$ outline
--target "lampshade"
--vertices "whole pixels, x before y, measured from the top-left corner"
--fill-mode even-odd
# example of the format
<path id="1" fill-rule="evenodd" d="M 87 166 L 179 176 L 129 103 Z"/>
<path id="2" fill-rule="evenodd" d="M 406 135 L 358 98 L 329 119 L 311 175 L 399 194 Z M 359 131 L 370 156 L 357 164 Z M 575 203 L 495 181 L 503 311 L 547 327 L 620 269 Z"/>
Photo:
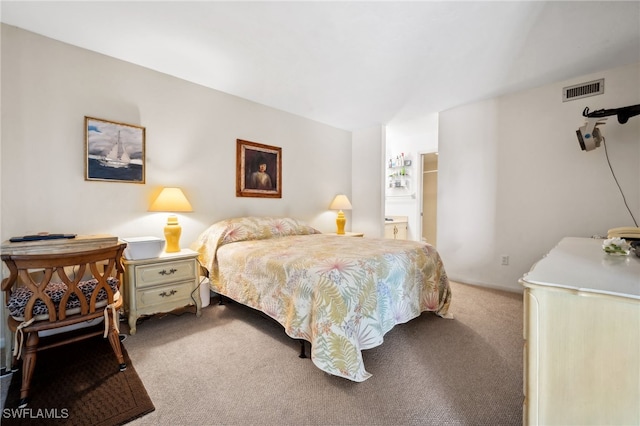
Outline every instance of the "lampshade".
<path id="1" fill-rule="evenodd" d="M 342 194 L 340 194 L 335 197 L 330 206 L 329 209 L 334 210 L 351 210 L 352 206 L 349 200 L 346 195 Z"/>
<path id="2" fill-rule="evenodd" d="M 149 211 L 156 212 L 192 212 L 193 210 L 191 205 L 180 188 L 164 187 L 158 196 L 153 202 L 149 208 Z"/>
<path id="3" fill-rule="evenodd" d="M 163 189 L 158 196 L 149 207 L 149 211 L 158 212 L 193 212 L 193 208 L 180 188 L 173 188 L 169 187 Z M 182 229 L 178 222 L 177 215 L 170 215 L 167 220 L 167 224 L 164 229 L 164 233 L 166 242 L 165 247 L 165 252 L 169 253 L 176 252 L 180 252 L 180 248 L 179 241 Z"/>
<path id="4" fill-rule="evenodd" d="M 345 194 L 341 194 L 336 196 L 329 207 L 329 209 L 335 210 L 339 210 L 336 221 L 337 231 L 335 232 L 339 235 L 344 235 L 345 233 L 344 229 L 346 222 L 346 218 L 342 210 L 351 210 L 352 206 Z"/>

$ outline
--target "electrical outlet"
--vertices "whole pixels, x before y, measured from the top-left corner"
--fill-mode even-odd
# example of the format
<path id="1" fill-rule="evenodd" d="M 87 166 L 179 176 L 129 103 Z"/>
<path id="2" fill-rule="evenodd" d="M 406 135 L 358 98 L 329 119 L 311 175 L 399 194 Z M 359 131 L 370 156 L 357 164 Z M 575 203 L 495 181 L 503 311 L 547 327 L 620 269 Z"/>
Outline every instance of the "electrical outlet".
<path id="1" fill-rule="evenodd" d="M 501 265 L 505 266 L 509 265 L 509 256 L 507 255 L 502 255 L 501 258 Z"/>

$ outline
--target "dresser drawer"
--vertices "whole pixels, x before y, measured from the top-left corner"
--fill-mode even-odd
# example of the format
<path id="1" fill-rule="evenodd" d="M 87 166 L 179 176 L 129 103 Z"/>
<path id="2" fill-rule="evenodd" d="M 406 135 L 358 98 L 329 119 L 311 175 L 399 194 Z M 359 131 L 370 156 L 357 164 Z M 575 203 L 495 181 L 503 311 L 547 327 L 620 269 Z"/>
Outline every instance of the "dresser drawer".
<path id="1" fill-rule="evenodd" d="M 139 289 L 160 284 L 186 280 L 195 280 L 197 275 L 196 264 L 193 260 L 176 260 L 178 261 L 167 262 L 136 266 L 135 273 L 136 287 Z"/>
<path id="2" fill-rule="evenodd" d="M 185 282 L 181 282 L 170 285 L 165 285 L 152 288 L 147 288 L 143 290 L 138 290 L 137 295 L 137 307 L 139 311 L 143 311 L 144 309 L 158 305 L 173 304 L 177 307 L 183 305 L 175 303 L 178 302 L 183 301 L 184 305 L 192 303 L 191 294 L 194 288 L 194 281 L 187 281 Z"/>

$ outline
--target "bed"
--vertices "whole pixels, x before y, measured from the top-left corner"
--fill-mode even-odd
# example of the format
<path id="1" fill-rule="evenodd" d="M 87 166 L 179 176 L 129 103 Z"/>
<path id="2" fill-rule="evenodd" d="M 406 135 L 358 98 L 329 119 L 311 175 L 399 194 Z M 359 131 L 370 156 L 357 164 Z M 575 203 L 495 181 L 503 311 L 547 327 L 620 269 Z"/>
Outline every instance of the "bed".
<path id="1" fill-rule="evenodd" d="M 315 366 L 328 373 L 358 382 L 368 379 L 371 375 L 364 367 L 362 351 L 382 344 L 384 335 L 396 325 L 410 321 L 426 310 L 450 319 L 449 309 L 451 293 L 447 276 L 439 255 L 431 245 L 412 241 L 349 237 L 324 234 L 296 219 L 269 217 L 242 217 L 217 222 L 204 231 L 192 246 L 199 254 L 201 264 L 207 269 L 213 291 L 262 312 L 280 323 L 289 337 L 311 342 L 311 358 Z"/>

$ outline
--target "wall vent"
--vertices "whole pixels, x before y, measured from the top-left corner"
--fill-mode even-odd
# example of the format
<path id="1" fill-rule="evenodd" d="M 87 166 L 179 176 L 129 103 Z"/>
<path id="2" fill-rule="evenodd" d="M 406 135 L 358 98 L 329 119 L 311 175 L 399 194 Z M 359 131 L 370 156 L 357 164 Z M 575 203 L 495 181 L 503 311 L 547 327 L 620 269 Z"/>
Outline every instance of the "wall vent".
<path id="1" fill-rule="evenodd" d="M 563 102 L 569 101 L 602 94 L 604 93 L 604 79 L 601 79 L 593 81 L 563 88 Z"/>

